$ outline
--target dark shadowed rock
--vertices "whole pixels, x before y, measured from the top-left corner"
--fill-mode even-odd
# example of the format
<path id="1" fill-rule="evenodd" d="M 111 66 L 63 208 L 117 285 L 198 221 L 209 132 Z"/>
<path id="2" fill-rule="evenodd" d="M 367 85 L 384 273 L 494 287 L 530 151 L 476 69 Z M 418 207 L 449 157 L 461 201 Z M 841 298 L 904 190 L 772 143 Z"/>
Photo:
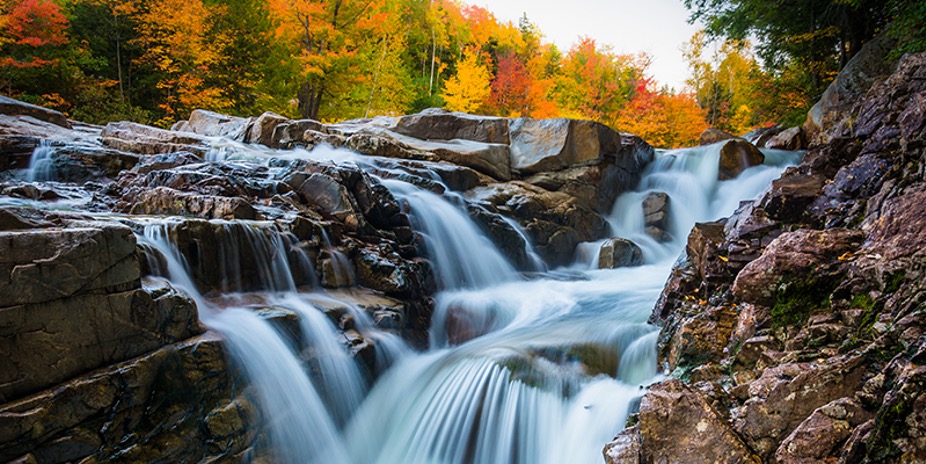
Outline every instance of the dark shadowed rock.
<path id="1" fill-rule="evenodd" d="M 735 178 L 746 169 L 750 167 L 759 165 L 763 163 L 765 158 L 763 154 L 752 144 L 747 141 L 740 139 L 733 139 L 723 143 L 720 154 L 718 180 L 727 180 Z"/>
<path id="2" fill-rule="evenodd" d="M 636 244 L 629 240 L 621 238 L 612 238 L 605 241 L 600 248 L 597 266 L 600 269 L 612 269 L 622 267 L 628 267 L 643 265 L 643 256 L 642 251 Z"/>
<path id="3" fill-rule="evenodd" d="M 671 205 L 669 196 L 663 192 L 650 192 L 644 199 L 642 203 L 644 218 L 645 232 L 659 242 L 666 242 L 672 239 L 668 231 L 669 229 L 670 209 Z"/>

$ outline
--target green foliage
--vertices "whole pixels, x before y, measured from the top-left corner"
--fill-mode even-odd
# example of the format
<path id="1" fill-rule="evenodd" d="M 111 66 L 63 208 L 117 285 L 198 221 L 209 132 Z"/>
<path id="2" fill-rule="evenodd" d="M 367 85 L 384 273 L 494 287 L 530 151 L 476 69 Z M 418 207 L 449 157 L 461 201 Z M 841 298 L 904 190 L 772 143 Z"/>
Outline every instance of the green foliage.
<path id="1" fill-rule="evenodd" d="M 905 280 L 906 274 L 904 270 L 898 270 L 887 277 L 885 284 L 885 293 L 893 293 L 897 291 Z"/>
<path id="2" fill-rule="evenodd" d="M 896 13 L 896 17 L 888 28 L 887 33 L 898 42 L 890 57 L 896 59 L 906 53 L 912 53 L 926 51 L 926 2 L 919 0 L 895 0 L 889 3 L 891 7 Z"/>

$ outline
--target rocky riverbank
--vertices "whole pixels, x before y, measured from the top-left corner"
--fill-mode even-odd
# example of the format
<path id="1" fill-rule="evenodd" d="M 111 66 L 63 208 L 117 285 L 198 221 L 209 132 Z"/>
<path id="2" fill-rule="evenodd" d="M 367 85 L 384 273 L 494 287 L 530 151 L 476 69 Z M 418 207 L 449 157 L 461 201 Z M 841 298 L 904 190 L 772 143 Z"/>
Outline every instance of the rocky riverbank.
<path id="1" fill-rule="evenodd" d="M 674 378 L 650 387 L 628 427 L 603 450 L 608 463 L 679 462 L 842 462 L 926 462 L 926 390 L 924 384 L 926 353 L 924 291 L 926 256 L 926 54 L 905 56 L 889 76 L 876 81 L 871 72 L 862 75 L 871 87 L 843 89 L 862 78 L 839 78 L 828 98 L 839 100 L 843 113 L 821 117 L 825 109 L 816 110 L 816 144 L 807 153 L 800 166 L 789 170 L 755 201 L 745 202 L 732 217 L 716 222 L 697 224 L 689 236 L 685 259 L 676 265 L 650 321 L 662 326 L 658 346 L 660 363 Z M 859 98 L 847 102 L 853 91 Z"/>

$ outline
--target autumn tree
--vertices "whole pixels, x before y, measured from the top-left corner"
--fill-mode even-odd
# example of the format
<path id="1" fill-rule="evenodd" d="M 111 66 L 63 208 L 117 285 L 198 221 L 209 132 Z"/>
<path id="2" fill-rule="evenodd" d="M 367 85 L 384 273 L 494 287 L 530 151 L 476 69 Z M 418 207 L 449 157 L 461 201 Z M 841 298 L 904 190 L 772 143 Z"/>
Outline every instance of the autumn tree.
<path id="1" fill-rule="evenodd" d="M 514 53 L 510 52 L 498 57 L 496 73 L 490 85 L 491 90 L 488 102 L 489 107 L 494 114 L 512 117 L 517 117 L 530 115 L 530 111 L 532 79 L 526 67 Z"/>
<path id="2" fill-rule="evenodd" d="M 643 75 L 649 60 L 646 55 L 631 56 L 614 54 L 608 46 L 599 46 L 593 39 L 584 37 L 572 47 L 562 61 L 561 74 L 557 82 L 556 94 L 559 105 L 564 114 L 570 117 L 586 118 L 613 125 L 622 107 L 633 97 L 633 93 Z"/>
<path id="3" fill-rule="evenodd" d="M 221 111 L 228 107 L 227 100 L 223 99 L 221 90 L 209 85 L 207 80 L 214 67 L 220 62 L 219 46 L 210 35 L 215 18 L 214 10 L 210 10 L 201 0 L 148 0 L 141 5 L 137 21 L 138 37 L 132 40 L 146 51 L 135 61 L 148 69 L 157 78 L 155 87 L 161 93 L 158 108 L 163 114 L 158 123 L 165 126 L 185 117 L 194 109 L 203 108 Z"/>
<path id="4" fill-rule="evenodd" d="M 14 94 L 22 92 L 46 93 L 57 88 L 63 57 L 61 48 L 69 43 L 68 30 L 69 24 L 58 5 L 50 0 L 24 0 L 7 3 L 9 10 L 0 16 L 0 23 L 3 27 L 0 43 L 2 54 L 0 58 L 0 72 L 2 72 L 2 91 Z"/>
<path id="5" fill-rule="evenodd" d="M 653 90 L 653 83 L 646 79 L 640 81 L 633 98 L 621 111 L 616 123 L 618 129 L 636 134 L 654 146 L 664 148 L 673 148 L 696 145 L 700 134 L 709 126 L 705 120 L 705 111 L 701 109 L 692 94 L 671 92 L 667 89 Z"/>
<path id="6" fill-rule="evenodd" d="M 464 59 L 457 64 L 457 73 L 446 81 L 443 97 L 446 103 L 446 107 L 451 110 L 472 113 L 476 112 L 484 103 L 491 92 L 490 83 L 490 75 L 488 69 L 482 61 L 482 55 L 476 49 L 471 49 L 464 53 Z"/>

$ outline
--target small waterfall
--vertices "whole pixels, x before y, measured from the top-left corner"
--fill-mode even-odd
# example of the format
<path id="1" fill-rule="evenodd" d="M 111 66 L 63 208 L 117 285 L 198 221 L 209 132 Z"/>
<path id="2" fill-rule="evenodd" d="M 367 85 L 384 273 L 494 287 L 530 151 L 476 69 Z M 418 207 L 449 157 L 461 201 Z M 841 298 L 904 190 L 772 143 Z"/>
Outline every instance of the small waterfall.
<path id="1" fill-rule="evenodd" d="M 173 218 L 135 219 L 144 226 L 144 236 L 152 240 L 159 240 L 170 244 L 179 259 L 187 254 L 195 256 L 194 262 L 186 263 L 190 277 L 201 292 L 213 289 L 228 292 L 241 292 L 253 290 L 266 290 L 280 292 L 292 292 L 301 284 L 316 285 L 314 267 L 308 254 L 300 245 L 295 235 L 274 223 L 268 222 L 236 220 L 212 220 L 208 221 Z"/>
<path id="2" fill-rule="evenodd" d="M 47 140 L 43 139 L 40 143 L 34 150 L 30 159 L 28 167 L 24 174 L 25 180 L 32 182 L 51 181 L 54 177 L 54 168 L 52 155 L 55 153 L 55 149 Z"/>
<path id="3" fill-rule="evenodd" d="M 715 220 L 733 213 L 740 202 L 758 195 L 788 166 L 798 163 L 802 153 L 776 150 L 762 150 L 766 157 L 765 164 L 747 169 L 736 180 L 718 181 L 718 168 L 722 143 L 658 153 L 656 160 L 647 167 L 636 190 L 622 195 L 615 201 L 609 221 L 616 236 L 632 240 L 643 250 L 646 261 L 652 263 L 674 259 L 682 248 L 694 223 Z M 646 233 L 642 205 L 644 199 L 651 193 L 666 193 L 669 199 L 669 242 L 660 242 Z"/>
<path id="4" fill-rule="evenodd" d="M 356 281 L 356 276 L 352 265 L 348 257 L 336 247 L 332 245 L 327 233 L 324 229 L 322 229 L 321 238 L 323 247 L 328 256 L 328 263 L 329 269 L 322 269 L 326 273 L 330 270 L 331 275 L 326 278 L 328 284 L 337 287 L 348 287 L 353 285 Z"/>
<path id="5" fill-rule="evenodd" d="M 425 236 L 426 249 L 433 265 L 436 276 L 443 288 L 449 289 L 472 288 L 481 288 L 517 279 L 517 273 L 501 254 L 495 245 L 490 242 L 464 212 L 439 196 L 402 181 L 385 179 L 381 181 L 399 200 L 409 203 L 417 229 Z"/>
<path id="6" fill-rule="evenodd" d="M 180 250 L 171 233 L 178 221 L 144 223 L 143 233 L 138 237 L 141 244 L 153 253 L 148 254 L 149 269 L 170 279 L 174 285 L 187 293 L 197 302 L 202 320 L 208 327 L 222 334 L 227 341 L 230 354 L 237 365 L 241 366 L 250 383 L 254 385 L 269 429 L 273 455 L 279 462 L 298 463 L 349 463 L 342 437 L 321 396 L 284 339 L 269 323 L 247 309 L 239 308 L 222 309 L 214 306 L 198 291 L 190 274 L 190 261 Z M 346 365 L 354 365 L 351 359 L 336 358 L 330 344 L 335 343 L 333 333 L 319 328 L 328 321 L 319 322 L 311 311 L 305 310 L 302 315 L 303 326 L 319 357 L 323 374 L 320 381 L 325 387 L 355 387 L 363 384 L 359 379 L 341 380 L 351 374 L 342 374 Z M 273 290 L 293 281 L 276 274 L 284 271 L 281 241 L 268 240 L 265 234 L 245 234 L 259 242 L 252 249 L 275 253 L 258 255 L 272 261 L 261 274 L 263 283 Z M 344 398 L 346 402 L 358 402 L 363 392 L 337 390 L 333 392 L 326 390 L 330 398 Z M 333 407 L 336 416 L 342 423 L 350 412 Z M 283 303 L 303 309 L 297 301 L 284 299 Z"/>

